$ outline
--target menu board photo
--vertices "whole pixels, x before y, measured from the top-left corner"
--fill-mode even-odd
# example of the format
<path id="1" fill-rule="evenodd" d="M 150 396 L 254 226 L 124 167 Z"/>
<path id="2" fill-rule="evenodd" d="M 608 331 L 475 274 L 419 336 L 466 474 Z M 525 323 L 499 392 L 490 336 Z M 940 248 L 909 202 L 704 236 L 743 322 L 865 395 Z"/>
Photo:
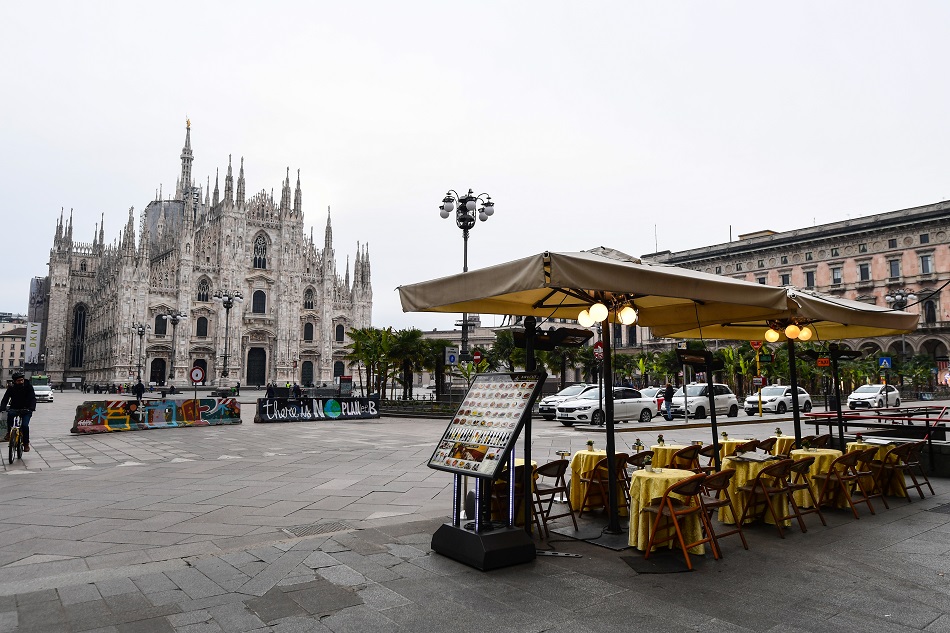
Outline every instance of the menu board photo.
<path id="1" fill-rule="evenodd" d="M 517 439 L 544 382 L 545 374 L 521 372 L 478 374 L 428 462 L 431 468 L 473 476 L 495 479 L 501 469 L 505 455 Z"/>

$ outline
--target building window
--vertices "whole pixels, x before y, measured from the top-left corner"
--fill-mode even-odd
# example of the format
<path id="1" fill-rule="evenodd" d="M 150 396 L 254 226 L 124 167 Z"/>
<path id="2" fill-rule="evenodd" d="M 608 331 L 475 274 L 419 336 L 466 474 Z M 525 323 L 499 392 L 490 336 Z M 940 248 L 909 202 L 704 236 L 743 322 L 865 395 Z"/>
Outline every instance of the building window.
<path id="1" fill-rule="evenodd" d="M 334 364 L 333 375 L 334 373 L 334 378 L 344 375 L 344 363 L 341 361 L 335 361 Z"/>
<path id="2" fill-rule="evenodd" d="M 199 281 L 197 288 L 197 301 L 202 302 L 206 302 L 210 301 L 210 284 L 205 278 Z"/>
<path id="3" fill-rule="evenodd" d="M 813 253 L 811 252 L 806 252 L 805 255 L 805 260 L 808 261 L 812 261 L 813 259 Z"/>
<path id="4" fill-rule="evenodd" d="M 758 269 L 759 268 L 764 268 L 764 260 L 760 259 L 757 262 Z"/>
<path id="5" fill-rule="evenodd" d="M 266 269 L 267 251 L 267 245 L 266 240 L 263 235 L 259 235 L 255 240 L 254 247 L 253 268 L 258 269 Z"/>
<path id="6" fill-rule="evenodd" d="M 736 271 L 741 271 L 743 270 L 743 266 L 742 263 L 737 263 L 736 266 Z"/>
<path id="7" fill-rule="evenodd" d="M 830 252 L 832 257 L 836 257 L 839 256 L 839 248 L 837 247 L 831 247 Z"/>
<path id="8" fill-rule="evenodd" d="M 335 336 L 336 342 L 340 343 L 344 342 L 345 329 L 343 325 L 340 324 L 335 327 Z"/>
<path id="9" fill-rule="evenodd" d="M 901 276 L 900 265 L 900 259 L 888 260 L 889 276 L 891 278 L 897 278 Z"/>
<path id="10" fill-rule="evenodd" d="M 82 272 L 86 272 L 87 270 L 87 261 L 83 259 L 80 263 L 80 271 Z"/>
<path id="11" fill-rule="evenodd" d="M 623 336 L 622 328 L 615 327 L 611 330 L 614 334 L 614 344 L 615 348 L 619 348 L 623 347 L 623 343 L 622 334 Z"/>
<path id="12" fill-rule="evenodd" d="M 866 243 L 862 243 L 858 245 L 858 252 L 861 253 L 867 253 L 867 245 Z"/>
<path id="13" fill-rule="evenodd" d="M 805 271 L 805 284 L 806 288 L 813 288 L 815 285 L 815 271 Z"/>
<path id="14" fill-rule="evenodd" d="M 716 266 L 715 269 L 715 273 L 717 274 L 721 274 L 722 270 L 722 267 L 720 266 Z"/>
<path id="15" fill-rule="evenodd" d="M 832 285 L 840 285 L 842 282 L 842 268 L 838 267 L 832 267 L 831 270 L 832 281 Z"/>
<path id="16" fill-rule="evenodd" d="M 208 337 L 208 321 L 206 317 L 199 317 L 196 322 L 196 337 Z"/>
<path id="17" fill-rule="evenodd" d="M 628 326 L 628 345 L 633 346 L 637 345 L 637 333 L 635 324 Z"/>
<path id="18" fill-rule="evenodd" d="M 926 300 L 923 305 L 923 310 L 925 323 L 932 324 L 936 323 L 936 307 L 935 302 L 931 300 Z"/>
<path id="19" fill-rule="evenodd" d="M 919 236 L 919 240 L 921 244 L 928 244 L 929 242 L 929 234 L 922 234 Z"/>
<path id="20" fill-rule="evenodd" d="M 766 283 L 766 277 L 757 277 L 757 282 L 760 284 L 765 285 Z"/>
<path id="21" fill-rule="evenodd" d="M 782 255 L 780 259 L 782 265 L 783 264 L 788 264 L 788 256 L 786 255 Z"/>
<path id="22" fill-rule="evenodd" d="M 252 312 L 256 314 L 264 314 L 266 311 L 266 295 L 264 291 L 258 290 L 253 293 L 252 302 Z"/>
<path id="23" fill-rule="evenodd" d="M 888 239 L 888 248 L 897 248 L 897 239 L 895 238 L 892 238 Z"/>
<path id="24" fill-rule="evenodd" d="M 153 330 L 155 335 L 164 336 L 167 332 L 167 321 L 163 315 L 156 315 Z"/>
<path id="25" fill-rule="evenodd" d="M 862 263 L 858 265 L 859 277 L 860 281 L 870 281 L 870 263 Z"/>
<path id="26" fill-rule="evenodd" d="M 70 367 L 82 367 L 84 360 L 84 349 L 86 333 L 86 320 L 87 314 L 85 306 L 80 304 L 74 308 L 73 317 L 73 323 L 70 356 Z"/>
<path id="27" fill-rule="evenodd" d="M 780 275 L 780 285 L 785 286 L 790 285 L 790 274 L 788 273 L 783 273 L 781 274 Z"/>
<path id="28" fill-rule="evenodd" d="M 304 331 L 303 335 L 304 341 L 312 342 L 314 337 L 314 327 L 312 323 L 306 323 L 304 326 Z"/>
<path id="29" fill-rule="evenodd" d="M 933 256 L 930 254 L 925 254 L 920 256 L 920 274 L 929 274 L 934 272 L 933 263 Z"/>
<path id="30" fill-rule="evenodd" d="M 313 309 L 314 303 L 314 294 L 313 290 L 309 289 L 305 292 L 304 299 L 304 308 L 309 310 Z"/>

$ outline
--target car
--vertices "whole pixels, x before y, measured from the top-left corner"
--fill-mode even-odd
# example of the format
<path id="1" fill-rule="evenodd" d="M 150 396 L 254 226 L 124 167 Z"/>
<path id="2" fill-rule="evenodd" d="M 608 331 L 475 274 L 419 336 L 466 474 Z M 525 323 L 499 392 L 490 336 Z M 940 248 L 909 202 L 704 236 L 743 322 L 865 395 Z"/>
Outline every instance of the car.
<path id="1" fill-rule="evenodd" d="M 763 412 L 783 414 L 792 409 L 792 390 L 790 386 L 776 385 L 772 385 L 761 388 L 761 404 Z M 810 395 L 802 388 L 798 386 L 798 400 L 799 410 L 806 413 L 811 411 L 813 405 Z M 746 412 L 749 416 L 759 414 L 759 394 L 755 393 L 746 398 L 744 406 Z"/>
<path id="2" fill-rule="evenodd" d="M 546 420 L 554 420 L 556 416 L 556 406 L 560 403 L 566 400 L 572 399 L 589 390 L 597 388 L 596 384 L 577 383 L 566 387 L 555 394 L 547 396 L 541 399 L 538 406 L 538 413 Z"/>
<path id="3" fill-rule="evenodd" d="M 896 407 L 900 405 L 900 395 L 898 390 L 894 386 L 886 384 L 869 384 L 859 387 L 848 396 L 847 401 L 849 409 L 865 408 L 879 408 L 892 406 Z"/>
<path id="4" fill-rule="evenodd" d="M 605 419 L 603 409 L 601 405 L 601 391 L 599 387 L 585 392 L 576 398 L 563 401 L 556 406 L 557 418 L 564 426 L 571 426 L 576 423 L 603 424 Z M 652 398 L 644 398 L 638 390 L 627 387 L 613 387 L 614 421 L 637 420 L 641 422 L 649 422 L 654 418 L 655 402 Z"/>
<path id="5" fill-rule="evenodd" d="M 49 385 L 34 385 L 33 387 L 37 402 L 54 402 L 53 388 Z"/>
<path id="6" fill-rule="evenodd" d="M 640 389 L 640 391 L 642 396 L 646 398 L 651 398 L 656 401 L 657 409 L 657 415 L 661 414 L 664 401 L 664 394 L 665 388 L 661 387 L 648 387 Z"/>
<path id="7" fill-rule="evenodd" d="M 690 417 L 701 420 L 707 416 L 709 407 L 708 390 L 708 383 L 692 383 L 687 385 L 685 397 L 682 386 L 675 393 L 672 400 L 671 413 L 672 417 L 684 417 L 684 403 Z M 739 409 L 738 401 L 735 395 L 727 385 L 721 384 L 713 384 L 716 414 L 724 413 L 731 417 L 737 417 Z"/>

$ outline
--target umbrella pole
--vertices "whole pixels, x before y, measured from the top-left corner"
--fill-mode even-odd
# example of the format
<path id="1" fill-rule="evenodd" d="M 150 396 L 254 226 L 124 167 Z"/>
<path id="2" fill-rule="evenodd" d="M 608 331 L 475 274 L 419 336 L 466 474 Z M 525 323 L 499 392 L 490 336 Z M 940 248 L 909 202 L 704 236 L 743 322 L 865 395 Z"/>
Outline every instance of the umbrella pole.
<path id="1" fill-rule="evenodd" d="M 839 442 L 841 450 L 844 451 L 844 429 L 841 401 L 841 396 L 839 380 L 838 347 L 837 343 L 832 343 L 830 347 L 831 353 L 830 352 L 832 370 L 833 388 L 835 403 L 835 409 L 837 421 Z"/>
<path id="2" fill-rule="evenodd" d="M 614 534 L 622 533 L 619 521 L 619 511 L 617 497 L 617 478 L 615 459 L 614 416 L 614 401 L 612 389 L 612 373 L 611 326 L 608 318 L 603 325 L 603 348 L 604 352 L 603 371 L 604 387 L 603 391 L 606 426 L 606 442 L 608 478 L 608 498 L 607 504 L 609 515 L 609 522 L 604 532 Z"/>
<path id="3" fill-rule="evenodd" d="M 798 390 L 797 367 L 795 351 L 795 344 L 793 339 L 789 338 L 787 342 L 789 366 L 789 372 L 791 391 L 794 430 L 796 447 L 800 447 L 802 435 L 798 396 Z"/>
<path id="4" fill-rule="evenodd" d="M 531 515 L 533 503 L 533 477 L 534 473 L 531 464 L 531 416 L 529 411 L 523 428 L 523 449 L 525 466 L 523 470 L 523 491 L 524 529 L 528 535 L 532 536 Z M 526 371 L 531 372 L 536 371 L 535 345 L 536 325 L 536 319 L 532 315 L 524 318 L 525 336 Z"/>

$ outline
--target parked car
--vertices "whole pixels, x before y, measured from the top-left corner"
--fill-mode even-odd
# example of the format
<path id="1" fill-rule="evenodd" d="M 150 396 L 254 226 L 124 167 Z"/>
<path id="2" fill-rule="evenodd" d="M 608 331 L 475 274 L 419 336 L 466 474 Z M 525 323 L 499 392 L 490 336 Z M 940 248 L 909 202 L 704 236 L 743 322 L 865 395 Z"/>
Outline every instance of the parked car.
<path id="1" fill-rule="evenodd" d="M 572 399 L 589 390 L 597 388 L 597 384 L 591 384 L 580 383 L 568 386 L 555 394 L 544 397 L 539 403 L 538 408 L 539 414 L 546 420 L 554 420 L 556 416 L 556 408 L 558 404 L 566 400 Z"/>
<path id="2" fill-rule="evenodd" d="M 686 386 L 686 393 L 684 398 L 684 392 L 682 387 L 677 389 L 672 400 L 671 413 L 672 417 L 684 417 L 684 401 L 690 417 L 698 419 L 702 419 L 707 416 L 709 407 L 708 390 L 708 383 L 693 383 Z M 728 386 L 723 384 L 714 384 L 714 401 L 717 414 L 724 413 L 730 417 L 737 417 L 739 409 L 737 398 Z"/>
<path id="3" fill-rule="evenodd" d="M 877 384 L 868 384 L 858 388 L 848 396 L 847 401 L 849 409 L 863 408 L 900 406 L 900 395 L 898 390 L 892 385 Z"/>
<path id="4" fill-rule="evenodd" d="M 601 395 L 599 387 L 583 392 L 579 397 L 561 402 L 556 408 L 558 420 L 565 426 L 571 426 L 576 423 L 602 424 L 605 419 L 603 410 L 601 406 Z M 648 422 L 653 419 L 655 403 L 653 399 L 643 397 L 639 391 L 629 387 L 613 387 L 614 421 L 638 420 L 642 422 Z"/>
<path id="5" fill-rule="evenodd" d="M 54 400 L 53 390 L 52 386 L 47 384 L 48 385 L 34 385 L 33 387 L 37 402 L 53 402 Z"/>
<path id="6" fill-rule="evenodd" d="M 792 409 L 792 391 L 790 386 L 772 385 L 761 388 L 761 403 L 763 412 L 783 414 Z M 798 400 L 799 410 L 808 413 L 812 408 L 812 401 L 810 396 L 803 388 L 798 387 Z M 759 411 L 759 394 L 755 393 L 746 398 L 744 405 L 745 410 L 748 415 L 756 415 Z"/>
<path id="7" fill-rule="evenodd" d="M 655 399 L 656 403 L 656 413 L 657 415 L 661 414 L 664 401 L 664 392 L 665 388 L 661 387 L 647 387 L 640 390 L 642 397 Z"/>

